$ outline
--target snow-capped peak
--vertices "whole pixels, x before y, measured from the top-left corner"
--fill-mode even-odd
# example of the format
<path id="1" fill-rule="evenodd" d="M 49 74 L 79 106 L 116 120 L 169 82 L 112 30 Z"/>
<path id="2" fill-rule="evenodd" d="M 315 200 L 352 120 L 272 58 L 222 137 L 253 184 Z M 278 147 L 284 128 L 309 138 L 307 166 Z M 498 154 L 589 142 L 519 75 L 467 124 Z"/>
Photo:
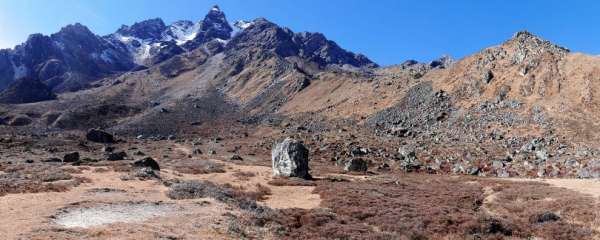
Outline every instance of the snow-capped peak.
<path id="1" fill-rule="evenodd" d="M 243 30 L 247 28 L 248 28 L 254 24 L 255 23 L 251 21 L 239 20 L 235 22 L 234 25 L 237 28 Z"/>
<path id="2" fill-rule="evenodd" d="M 211 9 L 211 11 L 220 12 L 221 12 L 221 11 L 218 5 L 214 5 Z"/>
<path id="3" fill-rule="evenodd" d="M 200 23 L 193 23 L 189 21 L 178 21 L 169 26 L 167 31 L 163 35 L 163 41 L 169 41 L 174 40 L 177 45 L 182 45 L 189 41 L 193 40 L 197 35 L 199 31 L 200 27 Z"/>

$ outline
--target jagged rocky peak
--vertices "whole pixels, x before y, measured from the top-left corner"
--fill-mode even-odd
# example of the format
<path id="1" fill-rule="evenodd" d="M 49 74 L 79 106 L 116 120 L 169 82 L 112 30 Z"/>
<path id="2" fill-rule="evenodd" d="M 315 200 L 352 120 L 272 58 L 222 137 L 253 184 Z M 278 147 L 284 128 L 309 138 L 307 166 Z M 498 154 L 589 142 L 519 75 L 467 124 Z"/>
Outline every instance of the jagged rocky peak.
<path id="1" fill-rule="evenodd" d="M 526 58 L 538 56 L 542 54 L 551 54 L 557 57 L 562 57 L 571 51 L 569 49 L 562 47 L 541 38 L 527 31 L 519 31 L 513 35 L 513 37 L 504 44 L 505 48 L 512 49 L 516 52 L 515 53 L 513 59 L 513 63 L 519 64 L 526 60 Z"/>
<path id="2" fill-rule="evenodd" d="M 200 23 L 199 28 L 193 39 L 184 45 L 184 48 L 189 49 L 194 49 L 205 43 L 215 40 L 225 41 L 230 39 L 232 34 L 233 30 L 226 18 L 225 14 L 221 11 L 219 7 L 215 5 L 211 9 L 206 15 L 204 19 Z"/>
<path id="3" fill-rule="evenodd" d="M 333 41 L 327 39 L 323 34 L 319 33 L 304 32 L 296 33 L 287 28 L 278 26 L 264 18 L 258 18 L 251 22 L 244 21 L 236 23 L 236 27 L 243 30 L 235 36 L 227 47 L 228 51 L 244 51 L 250 49 L 260 50 L 258 52 L 254 51 L 248 51 L 252 54 L 259 54 L 259 52 L 272 52 L 282 57 L 296 56 L 308 61 L 317 63 L 319 66 L 324 67 L 328 65 L 350 65 L 356 67 L 375 67 L 377 65 L 364 56 L 347 51 L 343 49 Z"/>
<path id="4" fill-rule="evenodd" d="M 87 26 L 83 25 L 80 23 L 73 23 L 75 24 L 70 24 L 61 28 L 61 29 L 58 33 L 52 34 L 55 35 L 95 35 L 95 34 L 91 32 Z"/>
<path id="5" fill-rule="evenodd" d="M 434 68 L 438 68 L 443 69 L 450 67 L 451 65 L 455 63 L 455 60 L 449 55 L 444 54 L 439 58 L 434 60 L 429 63 L 430 67 Z"/>
<path id="6" fill-rule="evenodd" d="M 131 26 L 123 25 L 116 33 L 126 36 L 132 36 L 141 39 L 162 39 L 162 34 L 167 28 L 167 27 L 161 18 L 155 18 L 135 23 Z"/>
<path id="7" fill-rule="evenodd" d="M 214 5 L 205 17 L 202 22 L 200 30 L 206 32 L 207 38 L 212 38 L 229 39 L 233 30 L 228 22 L 224 13 L 220 9 L 217 5 Z"/>
<path id="8" fill-rule="evenodd" d="M 79 23 L 74 23 L 76 24 L 71 24 L 64 27 L 58 32 L 50 36 L 60 49 L 70 49 L 73 51 L 80 51 L 81 48 L 86 48 L 87 51 L 99 51 L 103 50 L 103 46 L 102 40 L 85 26 Z"/>

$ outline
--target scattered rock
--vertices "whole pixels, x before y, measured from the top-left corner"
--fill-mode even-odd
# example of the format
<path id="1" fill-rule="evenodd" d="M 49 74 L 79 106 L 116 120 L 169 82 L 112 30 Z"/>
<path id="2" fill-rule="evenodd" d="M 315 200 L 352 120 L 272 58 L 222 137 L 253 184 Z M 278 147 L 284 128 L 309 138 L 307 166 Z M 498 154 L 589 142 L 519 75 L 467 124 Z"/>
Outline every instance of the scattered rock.
<path id="1" fill-rule="evenodd" d="M 59 158 L 54 157 L 47 159 L 41 161 L 44 162 L 48 163 L 53 162 L 61 162 L 63 161 Z"/>
<path id="2" fill-rule="evenodd" d="M 127 157 L 127 153 L 123 151 L 119 151 L 117 152 L 113 152 L 108 154 L 107 156 L 107 160 L 112 161 L 116 161 L 125 160 Z"/>
<path id="3" fill-rule="evenodd" d="M 240 155 L 236 154 L 232 155 L 230 158 L 230 160 L 235 161 L 243 161 L 243 159 Z"/>
<path id="4" fill-rule="evenodd" d="M 133 154 L 137 156 L 143 156 L 146 154 L 144 152 L 137 150 L 139 151 L 134 152 Z"/>
<path id="5" fill-rule="evenodd" d="M 69 153 L 63 156 L 63 162 L 76 162 L 80 160 L 80 156 L 79 152 L 71 152 L 73 153 Z"/>
<path id="6" fill-rule="evenodd" d="M 368 169 L 368 162 L 365 160 L 361 158 L 354 158 L 349 160 L 345 163 L 344 171 L 358 172 L 366 172 Z"/>
<path id="7" fill-rule="evenodd" d="M 115 143 L 115 139 L 113 135 L 109 133 L 102 130 L 96 129 L 91 129 L 87 132 L 86 137 L 86 139 L 93 142 L 102 143 Z"/>
<path id="8" fill-rule="evenodd" d="M 102 148 L 102 152 L 109 153 L 114 151 L 115 149 L 114 147 L 110 146 L 105 146 Z"/>
<path id="9" fill-rule="evenodd" d="M 200 150 L 202 149 L 197 148 L 193 150 L 192 153 L 194 155 L 201 155 L 204 153 Z"/>
<path id="10" fill-rule="evenodd" d="M 147 157 L 142 159 L 141 159 L 134 162 L 133 165 L 134 167 L 139 168 L 149 168 L 153 170 L 160 171 L 160 167 L 158 163 L 152 158 L 151 157 Z"/>
<path id="11" fill-rule="evenodd" d="M 309 151 L 301 142 L 287 137 L 284 141 L 276 145 L 272 152 L 272 160 L 273 174 L 274 176 L 293 177 L 297 177 L 305 179 L 310 179 L 311 177 L 309 173 Z"/>
<path id="12" fill-rule="evenodd" d="M 133 176 L 138 178 L 141 179 L 153 179 L 160 178 L 158 174 L 150 167 L 140 167 L 142 168 L 138 168 L 134 169 L 133 174 Z"/>
<path id="13" fill-rule="evenodd" d="M 560 220 L 560 216 L 552 212 L 545 212 L 532 217 L 531 222 L 540 224 L 542 223 L 559 221 Z"/>

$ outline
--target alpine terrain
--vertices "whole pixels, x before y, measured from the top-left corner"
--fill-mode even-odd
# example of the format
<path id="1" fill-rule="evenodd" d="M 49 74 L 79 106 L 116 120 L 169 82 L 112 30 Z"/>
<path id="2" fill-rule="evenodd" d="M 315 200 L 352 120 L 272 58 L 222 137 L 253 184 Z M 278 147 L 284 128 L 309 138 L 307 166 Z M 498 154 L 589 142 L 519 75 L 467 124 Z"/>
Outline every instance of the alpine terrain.
<path id="1" fill-rule="evenodd" d="M 346 50 L 323 34 L 314 32 L 296 32 L 265 19 L 230 21 L 217 5 L 198 21 L 182 20 L 167 24 L 160 17 L 123 26 L 110 35 L 99 36 L 80 23 L 70 24 L 52 35 L 34 34 L 16 48 L 0 50 L 0 238 L 8 239 L 600 239 L 600 214 L 597 210 L 600 194 L 600 123 L 600 57 L 573 52 L 526 31 L 518 32 L 503 42 L 456 61 L 447 55 L 427 63 L 410 60 L 397 65 L 382 67 L 361 54 Z"/>

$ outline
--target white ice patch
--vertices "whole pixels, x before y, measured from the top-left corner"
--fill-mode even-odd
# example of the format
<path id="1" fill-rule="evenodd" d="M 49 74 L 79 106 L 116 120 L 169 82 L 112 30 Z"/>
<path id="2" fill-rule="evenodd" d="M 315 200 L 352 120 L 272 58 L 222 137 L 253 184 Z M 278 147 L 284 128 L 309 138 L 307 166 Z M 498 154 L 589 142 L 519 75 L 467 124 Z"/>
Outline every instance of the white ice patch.
<path id="1" fill-rule="evenodd" d="M 111 54 L 106 50 L 105 50 L 101 53 L 100 57 L 103 61 L 108 63 L 112 63 L 113 61 Z"/>
<path id="2" fill-rule="evenodd" d="M 176 210 L 174 207 L 170 205 L 149 203 L 126 203 L 124 204 L 109 204 L 91 207 L 87 207 L 68 209 L 57 216 L 54 221 L 57 224 L 67 228 L 76 228 L 74 227 L 86 228 L 108 224 L 117 223 L 139 223 L 152 218 L 164 216 Z"/>
<path id="3" fill-rule="evenodd" d="M 237 35 L 241 32 L 250 27 L 255 23 L 251 21 L 238 20 L 240 21 L 237 21 L 232 24 L 233 26 L 233 30 L 231 34 L 231 37 L 233 37 Z"/>
<path id="4" fill-rule="evenodd" d="M 151 57 L 150 51 L 151 47 L 149 42 L 135 37 L 130 36 L 126 36 L 119 34 L 114 34 L 114 38 L 120 41 L 126 45 L 128 50 L 133 58 L 133 59 L 136 64 L 143 65 L 144 61 L 150 57 Z M 134 42 L 139 43 L 139 46 L 134 46 Z"/>
<path id="5" fill-rule="evenodd" d="M 218 38 L 215 39 L 215 40 L 224 45 L 225 45 L 230 41 L 222 39 Z"/>
<path id="6" fill-rule="evenodd" d="M 62 50 L 65 50 L 65 45 L 63 43 L 56 41 L 53 42 L 55 46 L 56 46 Z"/>
<path id="7" fill-rule="evenodd" d="M 255 23 L 251 21 L 250 21 L 239 20 L 234 23 L 234 26 L 242 30 L 246 29 L 250 27 Z"/>
<path id="8" fill-rule="evenodd" d="M 11 62 L 13 69 L 14 75 L 14 79 L 18 79 L 22 78 L 26 76 L 28 71 L 27 67 L 23 65 L 17 66 L 15 65 L 13 61 L 11 61 Z"/>
<path id="9" fill-rule="evenodd" d="M 168 35 L 163 37 L 163 41 L 168 41 L 173 40 L 175 41 L 177 45 L 182 45 L 189 41 L 193 40 L 197 35 L 199 31 L 200 27 L 200 23 L 196 23 L 192 25 L 176 24 L 174 24 L 169 27 L 173 35 Z"/>

